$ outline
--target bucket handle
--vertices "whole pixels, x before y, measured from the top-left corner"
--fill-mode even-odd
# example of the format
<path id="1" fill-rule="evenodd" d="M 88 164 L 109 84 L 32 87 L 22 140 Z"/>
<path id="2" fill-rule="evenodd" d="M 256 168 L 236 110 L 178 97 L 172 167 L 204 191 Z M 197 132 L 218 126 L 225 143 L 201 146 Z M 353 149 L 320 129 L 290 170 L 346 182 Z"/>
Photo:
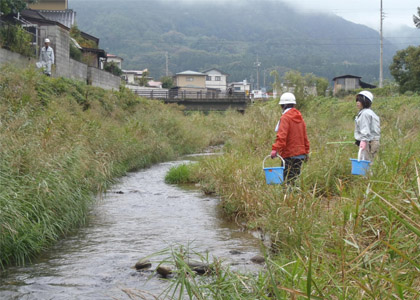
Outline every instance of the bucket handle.
<path id="1" fill-rule="evenodd" d="M 279 157 L 282 161 L 282 167 L 285 167 L 285 162 L 283 158 L 279 155 L 277 153 L 277 157 Z M 265 157 L 263 161 L 262 167 L 263 167 L 264 170 L 265 168 L 265 160 L 270 157 L 272 156 L 270 155 L 269 155 Z"/>
<path id="2" fill-rule="evenodd" d="M 363 159 L 362 157 L 362 153 L 363 149 L 361 148 L 359 148 L 358 157 L 358 161 L 363 160 L 365 160 L 365 156 L 363 153 Z"/>

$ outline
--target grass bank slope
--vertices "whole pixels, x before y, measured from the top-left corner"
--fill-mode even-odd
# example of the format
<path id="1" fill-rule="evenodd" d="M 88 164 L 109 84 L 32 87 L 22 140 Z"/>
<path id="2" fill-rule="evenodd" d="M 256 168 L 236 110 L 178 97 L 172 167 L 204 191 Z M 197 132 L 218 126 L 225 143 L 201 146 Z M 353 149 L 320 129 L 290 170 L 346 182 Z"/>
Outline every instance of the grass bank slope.
<path id="1" fill-rule="evenodd" d="M 63 78 L 49 78 L 41 75 L 34 69 L 18 70 L 6 65 L 0 72 L 0 267 L 13 263 L 23 264 L 27 258 L 41 251 L 74 228 L 83 223 L 94 194 L 105 190 L 114 179 L 127 171 L 145 167 L 162 160 L 172 159 L 181 154 L 190 153 L 221 142 L 224 130 L 218 115 L 185 114 L 175 106 L 169 106 L 156 101 L 140 99 L 127 90 L 107 91 Z"/>
<path id="2" fill-rule="evenodd" d="M 353 141 L 354 119 L 356 112 L 354 95 L 344 99 L 328 98 L 317 98 L 306 101 L 301 109 L 307 125 L 311 148 L 310 161 L 304 165 L 301 177 L 293 188 L 266 185 L 262 165 L 263 158 L 270 153 L 275 136 L 274 128 L 282 112 L 276 101 L 251 108 L 227 133 L 231 138 L 225 145 L 225 155 L 203 160 L 195 174 L 205 189 L 215 191 L 222 196 L 223 206 L 227 214 L 233 218 L 245 221 L 250 228 L 258 228 L 270 234 L 272 245 L 268 253 L 268 273 L 257 284 L 245 283 L 254 288 L 246 289 L 246 295 L 231 297 L 241 299 L 270 295 L 275 299 L 295 299 L 299 298 L 334 299 L 418 299 L 420 295 L 420 176 L 420 96 L 379 96 L 374 99 L 373 110 L 380 116 L 382 133 L 380 152 L 372 167 L 372 175 L 367 178 L 351 175 L 350 158 L 357 158 L 357 146 L 350 144 L 327 144 L 339 141 Z M 273 166 L 279 163 L 270 159 L 267 164 Z"/>

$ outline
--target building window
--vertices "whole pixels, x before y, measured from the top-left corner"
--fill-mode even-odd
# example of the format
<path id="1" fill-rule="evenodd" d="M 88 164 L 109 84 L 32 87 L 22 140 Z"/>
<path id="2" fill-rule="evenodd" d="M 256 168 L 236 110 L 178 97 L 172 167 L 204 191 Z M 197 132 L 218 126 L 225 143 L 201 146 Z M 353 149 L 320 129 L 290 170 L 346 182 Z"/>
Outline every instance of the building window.
<path id="1" fill-rule="evenodd" d="M 221 81 L 221 76 L 215 76 L 215 81 Z"/>
<path id="2" fill-rule="evenodd" d="M 212 80 L 211 76 L 206 75 L 208 76 L 206 76 L 206 81 L 211 81 Z"/>
<path id="3" fill-rule="evenodd" d="M 188 77 L 187 76 L 186 81 L 194 81 L 194 78 L 192 77 Z"/>

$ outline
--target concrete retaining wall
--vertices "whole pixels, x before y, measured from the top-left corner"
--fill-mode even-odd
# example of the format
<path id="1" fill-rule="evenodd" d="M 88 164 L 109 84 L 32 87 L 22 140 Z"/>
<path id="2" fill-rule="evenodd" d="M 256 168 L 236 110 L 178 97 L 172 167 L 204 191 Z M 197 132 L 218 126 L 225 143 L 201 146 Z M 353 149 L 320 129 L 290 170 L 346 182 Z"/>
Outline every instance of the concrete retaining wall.
<path id="1" fill-rule="evenodd" d="M 64 77 L 82 81 L 86 83 L 88 83 L 88 66 L 85 64 L 72 59 L 68 59 L 68 63 L 65 68 L 67 69 L 68 75 Z"/>
<path id="2" fill-rule="evenodd" d="M 1 48 L 0 49 L 0 65 L 6 64 L 8 63 L 17 65 L 21 67 L 27 67 L 32 64 L 35 64 L 36 60 L 31 58 L 25 57 L 17 53 Z"/>
<path id="3" fill-rule="evenodd" d="M 88 67 L 87 75 L 88 79 L 88 83 L 94 86 L 100 87 L 104 89 L 114 89 L 118 90 L 120 86 L 121 82 L 121 78 L 110 73 L 96 68 L 94 67 Z"/>

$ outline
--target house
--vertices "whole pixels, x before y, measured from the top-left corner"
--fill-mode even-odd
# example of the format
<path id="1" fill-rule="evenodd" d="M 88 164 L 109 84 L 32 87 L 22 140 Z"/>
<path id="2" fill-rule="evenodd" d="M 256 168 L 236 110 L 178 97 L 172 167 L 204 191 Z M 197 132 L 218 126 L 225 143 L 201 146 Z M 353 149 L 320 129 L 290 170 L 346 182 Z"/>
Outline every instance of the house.
<path id="1" fill-rule="evenodd" d="M 206 80 L 207 74 L 199 72 L 193 71 L 186 71 L 178 73 L 174 76 L 174 85 L 180 90 L 184 90 L 193 92 L 197 92 L 201 91 L 205 92 L 207 91 L 206 84 Z"/>
<path id="2" fill-rule="evenodd" d="M 233 93 L 245 93 L 247 96 L 250 95 L 251 84 L 246 81 L 248 80 L 244 80 L 240 82 L 233 82 L 229 84 L 229 90 Z"/>
<path id="3" fill-rule="evenodd" d="M 120 57 L 116 55 L 112 54 L 107 54 L 107 60 L 105 61 L 110 62 L 114 62 L 121 70 L 122 68 L 122 66 L 123 58 Z"/>
<path id="4" fill-rule="evenodd" d="M 39 10 L 67 10 L 68 8 L 68 0 L 38 0 L 36 3 L 28 4 L 28 8 L 30 9 Z"/>
<path id="5" fill-rule="evenodd" d="M 344 75 L 342 76 L 334 77 L 333 80 L 334 84 L 333 93 L 335 95 L 341 90 L 347 91 L 362 88 L 375 88 L 376 86 L 366 83 L 360 80 L 363 77 L 351 75 Z"/>
<path id="6" fill-rule="evenodd" d="M 72 9 L 68 9 L 68 0 L 38 0 L 37 2 L 32 4 L 28 4 L 29 9 L 38 11 L 42 16 L 49 20 L 55 21 L 60 23 L 64 25 L 70 29 L 75 23 L 76 17 L 76 13 Z"/>
<path id="7" fill-rule="evenodd" d="M 122 70 L 122 77 L 128 85 L 129 84 L 137 85 L 140 79 L 144 77 L 145 75 L 148 80 L 152 80 L 153 79 L 149 76 L 147 76 L 148 70 L 147 68 L 143 70 Z"/>
<path id="8" fill-rule="evenodd" d="M 205 83 L 207 88 L 210 89 L 217 90 L 223 93 L 227 92 L 227 80 L 228 74 L 225 73 L 217 69 L 213 68 L 202 72 L 206 75 L 206 79 Z"/>

